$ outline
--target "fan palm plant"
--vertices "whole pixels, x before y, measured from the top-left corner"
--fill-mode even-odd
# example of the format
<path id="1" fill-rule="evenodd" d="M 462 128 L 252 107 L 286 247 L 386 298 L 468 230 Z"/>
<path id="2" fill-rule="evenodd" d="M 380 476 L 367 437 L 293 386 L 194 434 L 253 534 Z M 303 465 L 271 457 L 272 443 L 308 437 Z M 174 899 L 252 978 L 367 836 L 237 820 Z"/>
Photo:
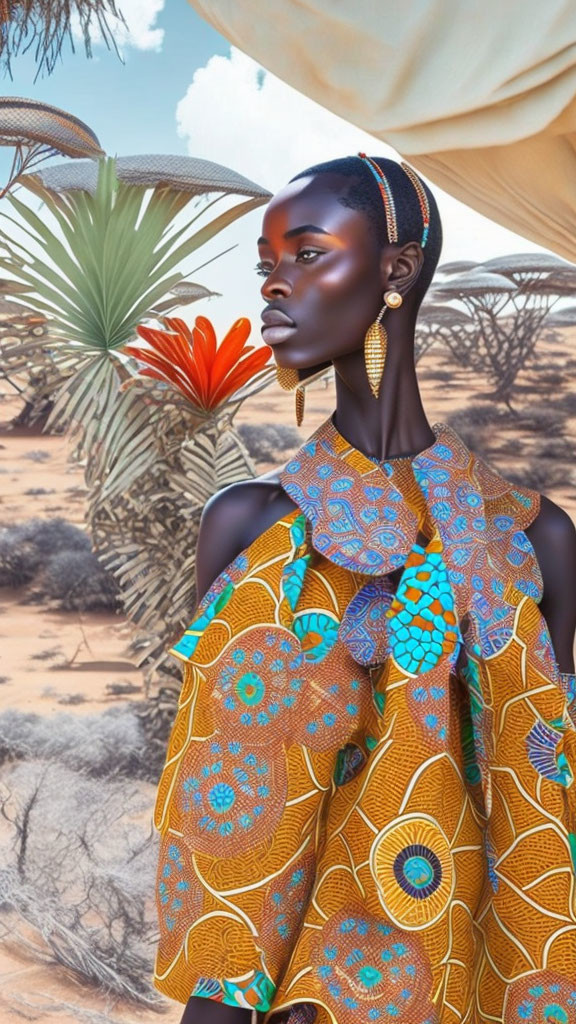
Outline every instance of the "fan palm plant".
<path id="1" fill-rule="evenodd" d="M 0 219 L 22 231 L 29 244 L 15 241 L 13 231 L 0 226 L 0 268 L 35 290 L 27 292 L 26 304 L 51 318 L 51 334 L 56 343 L 55 359 L 67 376 L 56 396 L 46 430 L 58 422 L 70 426 L 72 434 L 80 434 L 79 458 L 82 453 L 82 423 L 98 410 L 89 440 L 98 444 L 108 427 L 105 410 L 112 411 L 119 384 L 127 372 L 117 351 L 131 338 L 147 311 L 167 295 L 185 276 L 176 269 L 186 258 L 240 216 L 265 202 L 269 193 L 253 185 L 253 196 L 190 233 L 197 219 L 225 195 L 235 191 L 234 186 L 225 188 L 218 182 L 200 192 L 218 191 L 218 195 L 176 230 L 173 221 L 200 190 L 193 181 L 188 189 L 159 182 L 146 203 L 148 185 L 118 180 L 115 158 L 100 158 L 95 194 L 78 187 L 60 194 L 44 185 L 42 172 L 22 177 L 21 182 L 41 196 L 59 231 L 13 195 L 6 200 L 19 215 L 19 220 L 0 210 Z"/>
<path id="2" fill-rule="evenodd" d="M 0 267 L 26 288 L 25 302 L 49 319 L 52 356 L 63 376 L 45 429 L 64 424 L 75 444 L 71 456 L 83 461 L 88 494 L 88 525 L 97 554 L 120 579 L 127 614 L 142 628 L 140 664 L 145 662 L 149 681 L 154 668 L 169 661 L 164 650 L 167 637 L 186 622 L 194 603 L 193 564 L 195 531 L 203 502 L 219 485 L 255 474 L 247 452 L 230 425 L 239 402 L 274 380 L 274 371 L 263 367 L 270 351 L 264 347 L 248 356 L 246 377 L 239 376 L 231 364 L 244 353 L 248 320 L 238 321 L 224 345 L 217 349 L 210 323 L 201 317 L 191 335 L 205 334 L 205 352 L 197 345 L 188 358 L 188 375 L 214 357 L 216 381 L 225 369 L 226 384 L 212 408 L 193 401 L 194 394 L 166 393 L 167 380 L 132 380 L 144 348 L 130 353 L 128 341 L 159 337 L 145 321 L 169 300 L 171 305 L 184 276 L 177 267 L 191 254 L 234 220 L 267 200 L 269 193 L 229 169 L 205 160 L 144 157 L 100 160 L 97 172 L 93 161 L 78 161 L 21 178 L 23 183 L 41 196 L 58 230 L 12 195 L 7 199 L 19 219 L 0 211 L 9 228 L 0 227 Z M 194 224 L 222 196 L 232 194 L 249 196 L 200 228 Z M 218 193 L 178 229 L 173 222 L 193 197 Z M 183 351 L 190 340 L 185 323 L 176 318 L 168 322 Z M 25 242 L 14 241 L 14 224 L 24 233 Z M 178 351 L 163 354 L 178 368 Z M 26 348 L 34 359 L 34 346 Z"/>

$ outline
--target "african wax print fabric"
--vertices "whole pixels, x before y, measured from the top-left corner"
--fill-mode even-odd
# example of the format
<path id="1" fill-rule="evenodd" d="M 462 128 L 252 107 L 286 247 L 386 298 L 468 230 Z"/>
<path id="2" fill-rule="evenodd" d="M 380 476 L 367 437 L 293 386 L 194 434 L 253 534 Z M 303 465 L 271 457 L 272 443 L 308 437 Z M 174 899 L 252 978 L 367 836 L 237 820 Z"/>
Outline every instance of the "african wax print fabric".
<path id="1" fill-rule="evenodd" d="M 183 663 L 183 682 L 153 813 L 160 840 L 156 895 L 160 932 L 153 983 L 161 992 L 185 1004 L 192 994 L 263 1012 L 268 1022 L 276 1011 L 322 1024 L 395 1021 L 404 1024 L 576 1022 L 576 676 L 560 672 L 541 609 L 542 575 L 525 530 L 540 510 L 538 492 L 511 484 L 476 455 L 448 424 L 433 424 L 434 443 L 416 456 L 379 461 L 350 446 L 329 417 L 280 471 L 280 482 L 296 506 L 240 553 L 210 586 L 187 630 L 169 651 Z"/>

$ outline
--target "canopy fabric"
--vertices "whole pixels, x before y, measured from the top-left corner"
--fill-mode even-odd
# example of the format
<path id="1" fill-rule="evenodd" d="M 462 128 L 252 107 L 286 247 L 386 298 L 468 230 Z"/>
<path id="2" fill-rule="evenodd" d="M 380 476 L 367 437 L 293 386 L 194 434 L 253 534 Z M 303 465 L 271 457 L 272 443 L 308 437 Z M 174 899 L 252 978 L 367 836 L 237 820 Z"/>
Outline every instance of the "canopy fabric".
<path id="1" fill-rule="evenodd" d="M 374 0 L 265 0 L 189 0 L 194 9 L 234 45 L 291 86 L 394 148 L 432 182 L 481 213 L 576 263 L 576 3 L 572 0 Z"/>

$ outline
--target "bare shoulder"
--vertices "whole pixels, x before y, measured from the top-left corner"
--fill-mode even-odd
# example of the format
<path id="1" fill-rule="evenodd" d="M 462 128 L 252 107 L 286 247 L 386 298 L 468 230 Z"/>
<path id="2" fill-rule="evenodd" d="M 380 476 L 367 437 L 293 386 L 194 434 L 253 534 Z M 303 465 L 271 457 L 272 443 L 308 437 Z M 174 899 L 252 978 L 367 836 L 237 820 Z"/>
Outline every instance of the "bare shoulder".
<path id="1" fill-rule="evenodd" d="M 543 578 L 543 593 L 539 608 L 547 623 L 559 666 L 561 671 L 572 672 L 574 663 L 573 647 L 576 628 L 576 527 L 570 515 L 560 506 L 542 494 L 540 510 L 536 518 L 525 531 L 534 549 Z"/>
<path id="2" fill-rule="evenodd" d="M 539 558 L 540 550 L 543 556 L 555 553 L 569 557 L 576 558 L 576 527 L 570 515 L 560 506 L 544 495 L 540 495 L 540 511 L 535 519 L 525 531 L 534 547 Z"/>
<path id="3" fill-rule="evenodd" d="M 197 600 L 201 598 L 215 579 L 236 556 L 283 516 L 297 508 L 280 485 L 277 469 L 254 478 L 229 485 L 214 494 L 205 505 L 201 516 L 196 553 L 196 578 Z"/>

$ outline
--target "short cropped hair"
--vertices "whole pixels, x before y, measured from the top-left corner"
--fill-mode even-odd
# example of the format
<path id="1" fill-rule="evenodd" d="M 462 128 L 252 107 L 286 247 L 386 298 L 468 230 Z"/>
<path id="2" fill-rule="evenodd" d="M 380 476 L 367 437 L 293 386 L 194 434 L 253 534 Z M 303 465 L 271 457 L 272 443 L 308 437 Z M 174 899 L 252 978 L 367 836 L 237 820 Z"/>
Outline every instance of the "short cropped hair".
<path id="1" fill-rule="evenodd" d="M 375 240 L 382 247 L 389 243 L 384 205 L 378 184 L 372 171 L 365 161 L 357 156 L 345 156 L 313 165 L 295 175 L 289 181 L 295 181 L 302 177 L 330 173 L 340 174 L 350 179 L 350 186 L 344 191 L 334 188 L 339 202 L 343 205 L 362 212 L 366 215 Z M 411 180 L 398 162 L 384 157 L 370 157 L 383 171 L 389 183 L 395 205 L 398 234 L 398 244 L 405 244 L 411 241 L 421 242 L 423 231 L 422 213 L 417 193 Z M 430 220 L 428 238 L 423 250 L 424 260 L 420 274 L 413 289 L 420 304 L 432 280 L 440 256 L 442 245 L 442 225 L 436 201 L 429 187 L 422 181 L 429 205 Z"/>

